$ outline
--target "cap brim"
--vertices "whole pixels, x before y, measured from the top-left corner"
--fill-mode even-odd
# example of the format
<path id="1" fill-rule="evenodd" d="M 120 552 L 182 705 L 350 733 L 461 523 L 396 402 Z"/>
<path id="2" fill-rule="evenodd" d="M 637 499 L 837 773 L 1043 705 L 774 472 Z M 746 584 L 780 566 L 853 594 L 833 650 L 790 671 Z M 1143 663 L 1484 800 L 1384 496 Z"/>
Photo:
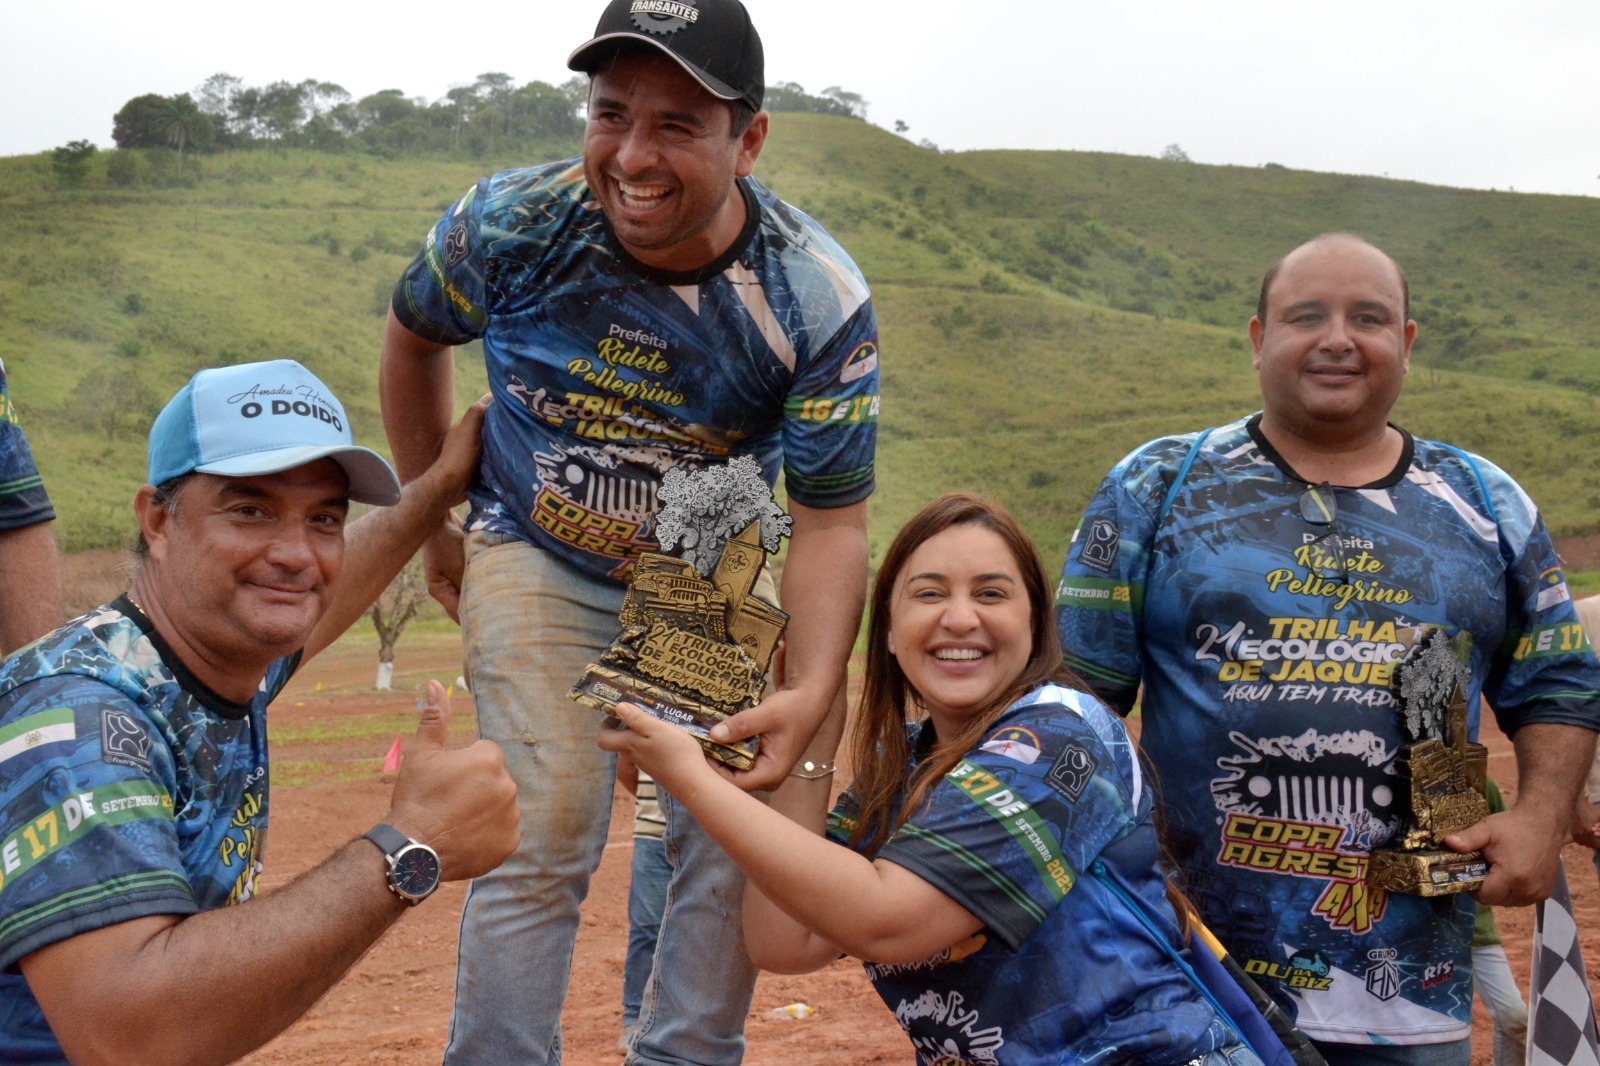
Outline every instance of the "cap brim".
<path id="1" fill-rule="evenodd" d="M 683 58 L 668 48 L 660 41 L 646 34 L 626 32 L 616 32 L 595 37 L 572 52 L 567 61 L 568 69 L 590 74 L 605 57 L 606 45 L 627 41 L 647 45 L 671 59 L 710 93 L 717 98 L 730 101 L 742 99 L 744 94 L 734 89 Z"/>
<path id="2" fill-rule="evenodd" d="M 335 460 L 345 471 L 348 481 L 348 496 L 352 501 L 381 506 L 393 506 L 401 499 L 401 486 L 389 464 L 375 452 L 359 446 L 318 446 L 279 449 L 252 453 L 195 467 L 197 472 L 229 477 L 249 477 L 278 473 L 327 458 Z"/>

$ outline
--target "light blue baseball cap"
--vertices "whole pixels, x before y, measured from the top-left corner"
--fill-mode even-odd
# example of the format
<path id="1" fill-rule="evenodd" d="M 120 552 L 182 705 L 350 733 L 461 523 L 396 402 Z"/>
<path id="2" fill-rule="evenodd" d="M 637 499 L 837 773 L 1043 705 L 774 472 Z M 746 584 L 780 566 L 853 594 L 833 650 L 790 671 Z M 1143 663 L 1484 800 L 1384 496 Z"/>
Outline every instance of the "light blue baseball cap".
<path id="1" fill-rule="evenodd" d="M 390 506 L 400 501 L 400 482 L 387 462 L 372 450 L 355 445 L 345 412 L 328 387 L 294 360 L 278 360 L 202 370 L 194 375 L 157 416 L 150 433 L 148 457 L 149 483 L 155 485 L 193 471 L 235 478 L 274 474 L 326 458 L 336 460 L 347 474 L 351 501 Z"/>

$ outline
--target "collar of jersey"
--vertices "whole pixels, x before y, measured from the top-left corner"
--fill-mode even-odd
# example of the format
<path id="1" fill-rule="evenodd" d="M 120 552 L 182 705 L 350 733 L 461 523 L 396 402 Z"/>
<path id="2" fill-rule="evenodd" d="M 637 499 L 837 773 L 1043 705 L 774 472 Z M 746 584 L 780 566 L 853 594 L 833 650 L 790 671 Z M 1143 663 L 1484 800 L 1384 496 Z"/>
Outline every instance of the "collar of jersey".
<path id="1" fill-rule="evenodd" d="M 1340 488 L 1365 489 L 1386 489 L 1398 484 L 1412 464 L 1414 457 L 1414 437 L 1402 428 L 1389 423 L 1402 437 L 1402 450 L 1395 467 L 1381 478 L 1360 486 L 1333 486 Z M 1290 465 L 1272 445 L 1259 428 L 1262 415 L 1259 411 L 1247 421 L 1246 428 L 1250 436 L 1265 457 L 1291 481 L 1304 485 L 1314 484 L 1293 469 Z"/>
<path id="2" fill-rule="evenodd" d="M 134 622 L 155 648 L 163 662 L 182 688 L 208 709 L 225 718 L 240 721 L 250 714 L 250 704 L 233 701 L 217 693 L 202 682 L 187 666 L 160 634 L 143 610 L 125 593 L 117 598 L 111 606 Z"/>

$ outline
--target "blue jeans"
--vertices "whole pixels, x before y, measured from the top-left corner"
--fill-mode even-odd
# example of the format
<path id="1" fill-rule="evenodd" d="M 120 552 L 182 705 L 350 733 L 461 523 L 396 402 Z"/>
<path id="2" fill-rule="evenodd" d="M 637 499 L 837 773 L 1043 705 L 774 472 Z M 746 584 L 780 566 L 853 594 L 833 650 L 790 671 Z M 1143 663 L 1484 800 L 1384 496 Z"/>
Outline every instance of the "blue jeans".
<path id="1" fill-rule="evenodd" d="M 667 858 L 664 840 L 636 835 L 634 839 L 628 902 L 629 936 L 625 961 L 622 1000 L 622 1026 L 625 1035 L 635 1026 L 639 1014 L 646 982 L 653 968 L 653 961 L 672 868 Z"/>
<path id="2" fill-rule="evenodd" d="M 1201 1066 L 1262 1066 L 1261 1060 L 1245 1043 L 1237 1043 L 1207 1053 L 1200 1061 Z"/>
<path id="3" fill-rule="evenodd" d="M 1408 1045 L 1335 1043 L 1320 1041 L 1312 1041 L 1329 1066 L 1469 1066 L 1471 1055 L 1470 1038 L 1452 1042 Z"/>
<path id="4" fill-rule="evenodd" d="M 1526 1043 L 1528 1028 L 1528 1009 L 1509 966 L 1503 946 L 1496 944 L 1472 947 L 1472 977 L 1474 989 L 1491 1016 L 1493 1027 L 1493 1049 L 1492 1066 L 1522 1066 L 1526 1058 Z"/>
<path id="5" fill-rule="evenodd" d="M 499 743 L 518 790 L 522 839 L 513 857 L 469 888 L 461 926 L 455 1001 L 444 1059 L 451 1066 L 543 1066 L 561 1061 L 560 1016 L 568 982 L 579 911 L 606 840 L 614 782 L 615 757 L 596 746 L 599 715 L 569 700 L 566 692 L 617 633 L 622 588 L 584 575 L 549 554 L 513 538 L 478 532 L 469 536 L 461 613 L 464 646 L 481 736 Z M 652 977 L 646 987 L 630 1062 L 664 1066 L 737 1064 L 743 1055 L 743 1030 L 756 972 L 742 944 L 742 874 L 690 817 L 663 797 L 667 853 L 673 869 Z"/>

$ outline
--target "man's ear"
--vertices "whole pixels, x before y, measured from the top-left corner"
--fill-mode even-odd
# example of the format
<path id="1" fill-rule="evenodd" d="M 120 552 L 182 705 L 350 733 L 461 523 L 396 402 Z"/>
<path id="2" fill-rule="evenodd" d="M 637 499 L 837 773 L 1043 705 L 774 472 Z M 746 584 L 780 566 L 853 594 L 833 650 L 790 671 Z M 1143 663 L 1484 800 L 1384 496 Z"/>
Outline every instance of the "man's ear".
<path id="1" fill-rule="evenodd" d="M 164 561 L 172 517 L 169 511 L 155 502 L 156 487 L 146 484 L 136 492 L 134 503 L 135 514 L 151 558 L 159 562 Z"/>
<path id="2" fill-rule="evenodd" d="M 765 110 L 757 112 L 740 137 L 740 145 L 735 172 L 737 177 L 748 177 L 753 173 L 754 167 L 764 145 L 769 126 L 769 116 Z"/>
<path id="3" fill-rule="evenodd" d="M 1252 359 L 1252 364 L 1255 369 L 1260 370 L 1260 355 L 1264 337 L 1264 325 L 1257 316 L 1252 316 L 1248 325 L 1248 331 L 1253 354 Z"/>

